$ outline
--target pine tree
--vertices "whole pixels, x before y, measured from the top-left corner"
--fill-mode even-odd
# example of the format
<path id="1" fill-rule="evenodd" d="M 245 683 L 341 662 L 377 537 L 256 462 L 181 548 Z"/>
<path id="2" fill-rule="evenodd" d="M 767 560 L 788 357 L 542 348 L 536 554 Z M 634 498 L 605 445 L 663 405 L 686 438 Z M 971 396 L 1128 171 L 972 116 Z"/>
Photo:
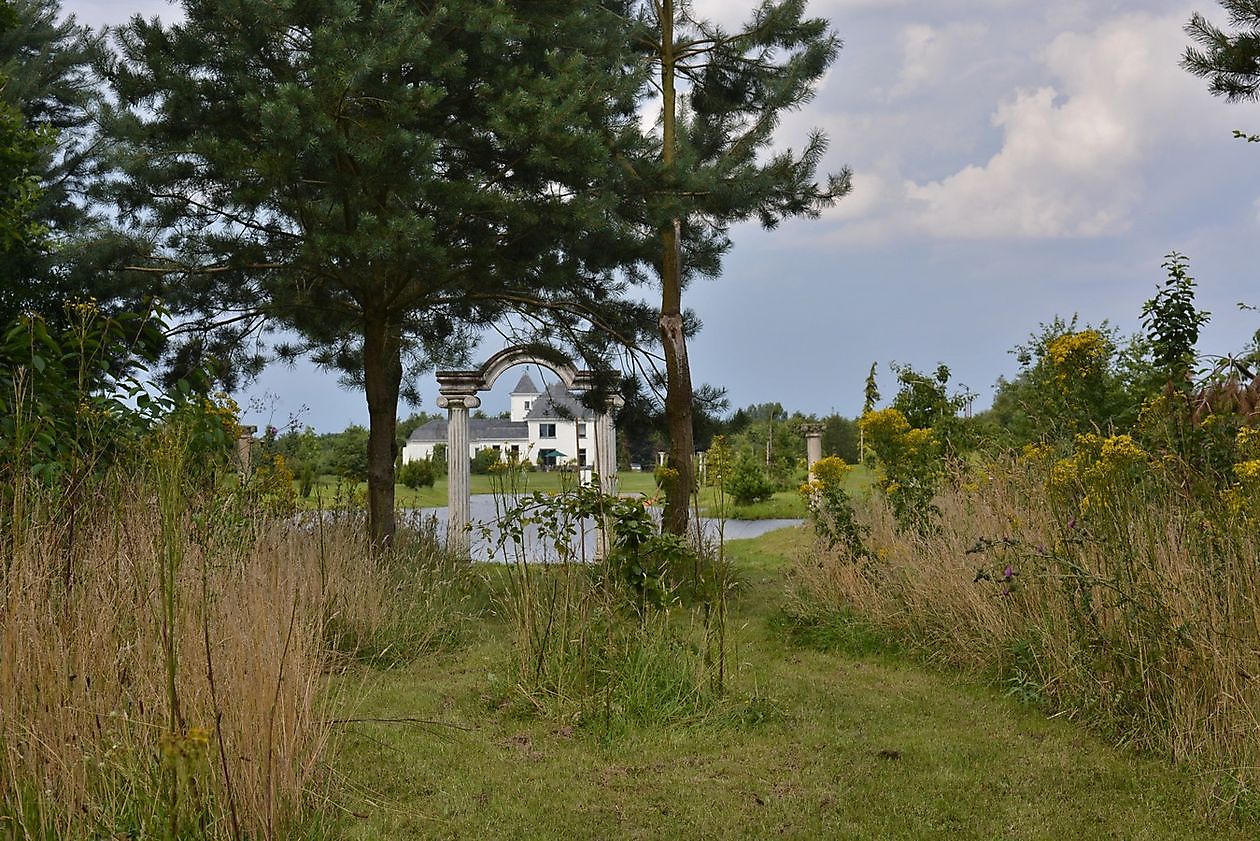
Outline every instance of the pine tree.
<path id="1" fill-rule="evenodd" d="M 879 401 L 881 397 L 878 387 L 877 380 L 877 363 L 873 362 L 865 382 L 864 395 L 863 414 L 871 412 Z"/>
<path id="2" fill-rule="evenodd" d="M 62 315 L 62 301 L 76 295 L 101 293 L 112 280 L 102 269 L 110 250 L 99 228 L 99 212 L 84 198 L 99 176 L 101 141 L 92 127 L 102 84 L 91 68 L 100 39 L 71 18 L 62 18 L 58 0 L 18 0 L 11 4 L 11 22 L 0 34 L 0 76 L 5 77 L 0 100 L 19 117 L 26 129 L 40 137 L 38 153 L 30 162 L 29 174 L 38 185 L 38 196 L 26 214 L 29 222 L 43 233 L 38 242 L 0 251 L 0 275 L 11 281 L 0 292 L 0 319 L 9 320 L 19 311 L 34 310 L 55 321 Z"/>
<path id="3" fill-rule="evenodd" d="M 812 99 L 818 82 L 836 57 L 841 44 L 825 20 L 805 18 L 806 0 L 765 0 L 755 8 L 748 23 L 734 34 L 694 16 L 687 0 L 656 0 L 638 5 L 636 42 L 652 69 L 662 105 L 659 134 L 648 158 L 639 161 L 640 192 L 646 199 L 640 220 L 657 247 L 650 262 L 661 280 L 659 327 L 663 350 L 671 465 L 679 474 L 668 486 L 662 528 L 677 535 L 686 531 L 689 499 L 694 487 L 692 388 L 686 341 L 693 323 L 682 305 L 682 292 L 691 277 L 719 275 L 722 255 L 731 247 L 727 232 L 732 224 L 754 218 L 770 229 L 789 216 L 815 216 L 851 189 L 848 170 L 827 177 L 821 186 L 814 175 L 828 144 L 820 131 L 811 132 L 802 151 L 770 152 L 780 118 Z"/>
<path id="4" fill-rule="evenodd" d="M 1260 3 L 1255 0 L 1221 0 L 1230 22 L 1237 31 L 1228 32 L 1211 23 L 1202 14 L 1194 13 L 1185 30 L 1200 47 L 1187 47 L 1183 55 L 1182 66 L 1194 74 L 1209 80 L 1209 90 L 1214 95 L 1223 96 L 1231 102 L 1260 100 Z"/>
<path id="5" fill-rule="evenodd" d="M 544 339 L 585 340 L 626 327 L 614 272 L 634 247 L 618 209 L 618 148 L 638 138 L 634 108 L 641 82 L 625 52 L 625 10 L 614 3 L 346 0 L 263 3 L 253 0 L 184 0 L 184 21 L 170 26 L 135 18 L 117 34 L 120 53 L 108 71 L 119 106 L 106 113 L 107 125 L 129 148 L 116 198 L 127 218 L 162 234 L 147 268 L 172 281 L 165 289 L 175 307 L 202 328 L 176 361 L 185 365 L 238 353 L 244 339 L 270 326 L 285 328 L 300 339 L 278 349 L 282 356 L 305 354 L 364 389 L 370 417 L 368 473 L 371 532 L 378 545 L 388 544 L 394 531 L 394 454 L 397 403 L 411 377 L 437 364 L 461 362 L 479 329 L 511 310 L 536 318 Z M 249 370 L 262 360 L 248 354 L 232 358 Z"/>

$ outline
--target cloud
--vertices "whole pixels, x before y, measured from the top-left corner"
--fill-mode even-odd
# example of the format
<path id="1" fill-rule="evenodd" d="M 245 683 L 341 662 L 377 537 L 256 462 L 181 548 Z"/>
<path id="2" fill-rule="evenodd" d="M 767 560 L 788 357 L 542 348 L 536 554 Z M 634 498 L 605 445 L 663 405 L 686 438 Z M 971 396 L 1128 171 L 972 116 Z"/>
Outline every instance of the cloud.
<path id="1" fill-rule="evenodd" d="M 949 239 L 1010 238 L 1077 238 L 1115 235 L 1127 232 L 1155 174 L 1146 169 L 1159 149 L 1203 131 L 1202 121 L 1219 122 L 1219 114 L 1195 80 L 1179 68 L 1176 60 L 1185 41 L 1181 29 L 1185 13 L 1168 15 L 1128 14 L 1105 22 L 1088 31 L 1060 33 L 1039 51 L 1037 82 L 1006 91 L 991 112 L 989 122 L 997 137 L 996 149 L 980 160 L 964 161 L 941 177 L 897 177 L 886 148 L 874 159 L 858 165 L 858 190 L 864 181 L 880 185 L 881 196 L 863 207 L 866 212 L 829 215 L 855 225 L 840 237 L 864 240 L 907 234 Z M 987 37 L 972 24 L 957 24 L 942 28 L 913 24 L 902 29 L 903 64 L 890 94 L 908 94 L 930 84 L 941 90 L 942 79 L 961 79 L 977 61 L 975 39 L 997 42 L 1004 35 L 1000 30 Z M 929 131 L 959 137 L 947 108 L 920 115 L 928 123 L 939 120 Z M 906 167 L 918 152 L 907 145 L 896 151 L 901 165 Z M 930 144 L 933 136 L 920 131 L 918 138 Z"/>
<path id="2" fill-rule="evenodd" d="M 134 0 L 128 3 L 119 3 L 114 0 L 66 0 L 62 5 L 63 14 L 74 14 L 78 23 L 94 27 L 106 25 L 116 26 L 126 23 L 134 14 L 148 19 L 158 15 L 166 24 L 183 18 L 183 9 L 168 0 Z"/>
<path id="3" fill-rule="evenodd" d="M 897 98 L 915 93 L 925 88 L 936 88 L 953 80 L 952 70 L 960 64 L 959 59 L 967 55 L 975 55 L 977 50 L 982 48 L 989 29 L 988 25 L 978 22 L 959 22 L 940 27 L 919 23 L 903 27 L 900 37 L 903 58 L 899 77 L 889 92 L 890 97 Z"/>

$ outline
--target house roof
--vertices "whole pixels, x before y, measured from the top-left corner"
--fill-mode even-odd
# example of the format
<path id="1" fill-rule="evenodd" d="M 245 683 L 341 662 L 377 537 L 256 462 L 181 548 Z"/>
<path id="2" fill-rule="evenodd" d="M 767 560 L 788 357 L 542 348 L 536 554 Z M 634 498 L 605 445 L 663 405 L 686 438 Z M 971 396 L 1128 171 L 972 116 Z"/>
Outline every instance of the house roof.
<path id="1" fill-rule="evenodd" d="M 526 371 L 520 379 L 511 393 L 513 395 L 537 395 L 541 393 L 532 380 Z"/>
<path id="2" fill-rule="evenodd" d="M 516 422 L 494 418 L 489 419 L 469 418 L 469 435 L 471 442 L 482 441 L 500 442 L 520 440 L 525 442 L 528 438 L 528 425 L 524 422 Z M 407 439 L 409 443 L 445 443 L 447 439 L 447 420 L 438 418 L 415 429 Z"/>
<path id="3" fill-rule="evenodd" d="M 594 412 L 583 405 L 569 393 L 565 385 L 559 381 L 549 386 L 546 392 L 532 403 L 530 410 L 526 416 L 526 420 L 560 420 L 587 419 L 594 416 Z"/>

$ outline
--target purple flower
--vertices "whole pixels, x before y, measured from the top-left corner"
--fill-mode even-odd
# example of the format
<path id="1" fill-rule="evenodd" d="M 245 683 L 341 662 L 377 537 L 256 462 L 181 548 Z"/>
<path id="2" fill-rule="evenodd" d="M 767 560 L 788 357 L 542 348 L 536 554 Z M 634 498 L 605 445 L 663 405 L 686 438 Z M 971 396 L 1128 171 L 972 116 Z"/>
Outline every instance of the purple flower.
<path id="1" fill-rule="evenodd" d="M 1014 577 L 1015 573 L 1012 566 L 1009 563 L 1005 568 L 1003 572 L 1003 579 L 1006 581 L 1010 581 Z"/>
<path id="2" fill-rule="evenodd" d="M 1069 529 L 1075 529 L 1077 526 L 1077 520 L 1075 516 L 1072 516 L 1069 520 L 1067 525 Z"/>

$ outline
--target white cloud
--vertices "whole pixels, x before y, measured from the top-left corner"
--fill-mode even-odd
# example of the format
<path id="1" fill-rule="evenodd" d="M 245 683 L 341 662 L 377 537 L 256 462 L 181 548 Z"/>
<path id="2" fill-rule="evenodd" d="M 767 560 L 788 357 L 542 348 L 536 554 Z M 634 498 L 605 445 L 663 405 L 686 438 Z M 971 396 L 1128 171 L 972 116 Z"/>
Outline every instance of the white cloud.
<path id="1" fill-rule="evenodd" d="M 1064 33 L 1054 37 L 1038 56 L 1040 83 L 1008 93 L 994 109 L 989 120 L 1000 136 L 1000 146 L 985 159 L 969 162 L 938 178 L 899 178 L 887 169 L 888 151 L 875 166 L 883 195 L 859 214 L 845 214 L 856 227 L 839 235 L 848 240 L 915 233 L 940 238 L 1059 238 L 1115 235 L 1128 231 L 1152 173 L 1143 170 L 1161 147 L 1200 134 L 1221 118 L 1198 82 L 1179 68 L 1177 58 L 1186 38 L 1180 29 L 1187 15 L 1180 12 L 1163 17 L 1132 13 L 1106 22 L 1089 31 Z M 968 64 L 983 60 L 972 49 L 956 47 L 976 31 L 959 26 L 953 34 L 918 24 L 902 30 L 906 59 L 894 91 L 909 92 L 919 86 L 965 76 Z M 910 160 L 912 149 L 898 149 L 901 160 Z M 930 117 L 949 119 L 948 111 L 937 110 Z M 937 126 L 931 132 L 948 133 L 950 128 Z M 920 132 L 920 139 L 932 143 L 931 135 Z"/>
<path id="2" fill-rule="evenodd" d="M 63 0 L 62 8 L 63 14 L 74 14 L 80 24 L 96 27 L 106 25 L 117 26 L 125 23 L 136 14 L 148 19 L 158 15 L 166 24 L 183 18 L 183 8 L 167 0 L 133 0 L 127 3 L 120 3 L 115 0 Z"/>
<path id="3" fill-rule="evenodd" d="M 899 77 L 889 92 L 890 97 L 896 98 L 917 92 L 924 88 L 937 87 L 954 79 L 953 70 L 960 65 L 963 56 L 973 56 L 982 48 L 989 29 L 986 24 L 977 22 L 959 22 L 940 27 L 919 23 L 908 25 L 901 30 L 900 39 L 903 58 Z"/>

